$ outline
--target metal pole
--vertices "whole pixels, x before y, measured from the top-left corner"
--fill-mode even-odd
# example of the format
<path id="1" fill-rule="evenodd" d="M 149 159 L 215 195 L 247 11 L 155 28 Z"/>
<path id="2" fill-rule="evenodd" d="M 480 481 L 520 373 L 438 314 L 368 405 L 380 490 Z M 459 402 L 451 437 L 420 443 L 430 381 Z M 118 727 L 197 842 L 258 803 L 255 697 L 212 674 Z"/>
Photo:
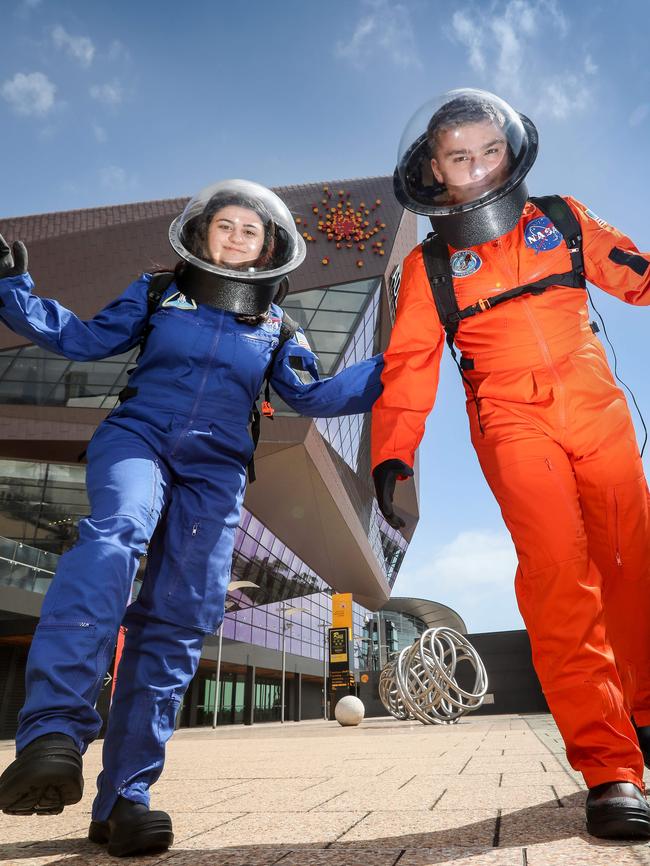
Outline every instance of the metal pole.
<path id="1" fill-rule="evenodd" d="M 378 610 L 376 614 L 377 620 L 377 642 L 378 664 L 378 668 L 380 672 L 383 666 L 382 659 L 382 647 L 381 624 L 381 620 L 380 613 Z"/>
<path id="2" fill-rule="evenodd" d="M 284 723 L 285 707 L 285 633 L 286 629 L 285 620 L 285 606 L 281 605 L 282 615 L 282 665 L 281 688 L 281 723 Z"/>
<path id="3" fill-rule="evenodd" d="M 219 631 L 218 655 L 215 682 L 215 701 L 213 713 L 213 721 L 212 726 L 215 730 L 217 726 L 217 720 L 219 699 L 220 677 L 220 671 L 222 648 L 223 620 L 222 621 Z"/>
<path id="4" fill-rule="evenodd" d="M 327 705 L 327 663 L 328 643 L 327 636 L 328 638 L 327 623 L 323 622 L 320 626 L 323 628 L 324 640 L 324 655 L 323 674 L 324 678 L 323 683 L 324 711 L 324 720 L 328 720 Z"/>

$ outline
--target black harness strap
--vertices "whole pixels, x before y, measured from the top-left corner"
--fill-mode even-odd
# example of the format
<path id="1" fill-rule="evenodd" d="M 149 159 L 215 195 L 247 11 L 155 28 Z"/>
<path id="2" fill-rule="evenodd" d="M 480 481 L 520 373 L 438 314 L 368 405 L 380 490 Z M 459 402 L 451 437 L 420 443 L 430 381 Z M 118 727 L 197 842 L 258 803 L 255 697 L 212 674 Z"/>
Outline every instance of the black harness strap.
<path id="1" fill-rule="evenodd" d="M 270 380 L 276 359 L 284 344 L 297 333 L 299 325 L 284 312 L 278 339 L 278 344 L 274 349 L 265 374 L 264 397 L 261 413 L 257 405 L 258 395 L 252 407 L 250 416 L 251 436 L 255 452 L 260 435 L 261 414 L 273 419 L 274 412 L 270 398 Z M 163 295 L 174 279 L 175 273 L 166 271 L 153 274 L 147 290 L 147 322 L 140 341 L 140 349 L 136 363 L 142 355 L 149 335 L 151 331 L 150 319 L 156 311 Z M 120 403 L 136 395 L 137 389 L 128 385 L 119 392 L 118 399 Z M 247 468 L 249 482 L 255 482 L 254 456 L 252 456 Z"/>
<path id="2" fill-rule="evenodd" d="M 582 247 L 582 236 L 580 224 L 565 200 L 557 195 L 541 197 L 531 197 L 530 201 L 551 221 L 562 235 L 571 256 L 571 271 L 559 274 L 553 274 L 536 281 L 515 287 L 487 298 L 483 298 L 463 309 L 459 308 L 453 285 L 453 278 L 447 245 L 434 233 L 430 234 L 422 244 L 424 263 L 439 317 L 446 334 L 446 341 L 463 380 L 472 392 L 477 408 L 479 427 L 483 433 L 478 401 L 472 384 L 464 374 L 464 370 L 473 368 L 473 360 L 464 358 L 458 359 L 454 343 L 460 322 L 475 315 L 485 312 L 500 304 L 529 294 L 538 295 L 552 287 L 586 288 Z"/>
<path id="3" fill-rule="evenodd" d="M 430 234 L 422 245 L 425 266 L 441 321 L 447 333 L 448 343 L 451 331 L 453 342 L 460 321 L 486 311 L 500 304 L 528 294 L 540 294 L 553 285 L 576 288 L 585 288 L 584 264 L 582 252 L 582 237 L 580 224 L 567 203 L 559 196 L 547 196 L 530 199 L 554 224 L 563 237 L 571 256 L 572 270 L 564 273 L 553 274 L 536 281 L 518 286 L 487 298 L 483 298 L 463 309 L 459 309 L 453 286 L 453 279 L 447 247 L 438 236 Z"/>
<path id="4" fill-rule="evenodd" d="M 446 342 L 463 381 L 471 391 L 477 411 L 477 415 L 480 431 L 484 433 L 481 421 L 479 403 L 472 383 L 465 375 L 462 357 L 459 362 L 454 343 L 460 320 L 460 312 L 453 286 L 453 279 L 447 246 L 438 236 L 432 233 L 425 240 L 422 244 L 423 255 L 425 267 L 440 320 L 446 333 Z"/>
<path id="5" fill-rule="evenodd" d="M 174 273 L 170 271 L 153 273 L 147 289 L 147 314 L 145 326 L 142 333 L 139 344 L 139 351 L 136 360 L 136 365 L 143 353 L 146 345 L 147 340 L 152 329 L 150 322 L 151 318 L 156 311 L 159 305 L 162 296 L 174 279 Z M 121 403 L 137 395 L 137 388 L 127 385 L 118 393 L 118 402 Z M 128 370 L 129 375 L 136 368 L 132 368 Z"/>
<path id="6" fill-rule="evenodd" d="M 142 335 L 140 342 L 140 350 L 138 358 L 142 355 L 149 335 L 152 328 L 150 320 L 156 311 L 158 307 L 163 294 L 169 287 L 173 281 L 175 276 L 174 272 L 168 271 L 153 273 L 148 287 L 147 294 L 147 323 Z"/>
<path id="7" fill-rule="evenodd" d="M 264 377 L 264 399 L 261 412 L 257 405 L 259 394 L 255 401 L 251 410 L 250 422 L 251 426 L 251 437 L 254 445 L 253 454 L 247 468 L 249 483 L 253 483 L 256 479 L 254 463 L 254 453 L 257 447 L 260 435 L 261 421 L 261 414 L 273 421 L 274 415 L 274 410 L 271 404 L 270 381 L 275 363 L 280 351 L 287 341 L 294 336 L 300 326 L 283 311 L 283 316 L 278 339 L 278 344 L 274 349 Z"/>

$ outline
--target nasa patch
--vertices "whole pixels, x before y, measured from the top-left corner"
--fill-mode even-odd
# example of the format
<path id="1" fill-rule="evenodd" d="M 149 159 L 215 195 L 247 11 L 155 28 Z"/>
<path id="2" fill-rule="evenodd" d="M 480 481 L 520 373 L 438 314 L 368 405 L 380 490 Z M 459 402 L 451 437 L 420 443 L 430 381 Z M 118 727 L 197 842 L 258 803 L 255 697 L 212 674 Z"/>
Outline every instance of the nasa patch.
<path id="1" fill-rule="evenodd" d="M 525 245 L 533 249 L 537 252 L 553 250 L 563 242 L 563 236 L 547 216 L 542 216 L 533 220 L 526 225 L 524 232 Z"/>
<path id="2" fill-rule="evenodd" d="M 450 262 L 452 273 L 455 277 L 465 277 L 473 274 L 479 270 L 483 264 L 481 258 L 472 250 L 460 250 L 451 255 Z"/>
<path id="3" fill-rule="evenodd" d="M 281 318 L 274 316 L 269 316 L 263 323 L 261 327 L 264 332 L 268 333 L 275 334 L 279 333 L 281 326 L 282 322 Z"/>
<path id="4" fill-rule="evenodd" d="M 180 292 L 176 292 L 170 296 L 162 303 L 162 307 L 171 307 L 182 310 L 197 310 L 197 303 L 192 299 L 188 299 L 185 295 Z"/>
<path id="5" fill-rule="evenodd" d="M 586 215 L 592 219 L 602 228 L 606 227 L 607 225 L 606 221 L 601 218 L 589 209 L 585 210 Z"/>

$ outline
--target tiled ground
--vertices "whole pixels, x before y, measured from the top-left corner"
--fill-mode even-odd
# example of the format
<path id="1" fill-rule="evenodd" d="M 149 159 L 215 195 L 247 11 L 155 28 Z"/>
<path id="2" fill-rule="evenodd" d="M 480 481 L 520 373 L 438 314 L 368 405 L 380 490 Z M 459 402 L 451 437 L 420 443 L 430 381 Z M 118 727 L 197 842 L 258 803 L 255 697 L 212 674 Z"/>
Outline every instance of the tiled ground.
<path id="1" fill-rule="evenodd" d="M 584 825 L 584 790 L 581 779 L 566 763 L 557 731 L 549 716 L 469 717 L 453 727 L 430 727 L 387 719 L 368 719 L 358 728 L 341 728 L 337 723 L 323 721 L 179 731 L 169 745 L 166 772 L 154 790 L 153 805 L 172 813 L 176 838 L 174 846 L 166 855 L 116 860 L 85 839 L 93 793 L 93 776 L 98 772 L 101 744 L 93 744 L 85 759 L 87 790 L 81 803 L 54 817 L 14 818 L 0 814 L 0 863 L 18 866 L 87 866 L 140 863 L 180 866 L 403 866 L 575 866 L 605 864 L 612 866 L 650 865 L 650 843 L 609 843 L 588 837 Z M 0 772 L 13 758 L 12 743 L 0 742 Z"/>

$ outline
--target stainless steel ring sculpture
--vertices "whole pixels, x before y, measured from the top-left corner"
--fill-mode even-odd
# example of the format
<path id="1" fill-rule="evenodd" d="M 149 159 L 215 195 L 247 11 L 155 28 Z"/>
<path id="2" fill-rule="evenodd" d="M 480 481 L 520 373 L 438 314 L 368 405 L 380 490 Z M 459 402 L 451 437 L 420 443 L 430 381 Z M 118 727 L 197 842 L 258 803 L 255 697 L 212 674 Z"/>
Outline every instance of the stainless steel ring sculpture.
<path id="1" fill-rule="evenodd" d="M 394 717 L 400 719 L 417 719 L 426 724 L 447 724 L 456 722 L 465 713 L 478 709 L 484 701 L 488 686 L 487 674 L 483 663 L 475 649 L 461 634 L 451 628 L 442 627 L 427 630 L 410 646 L 401 651 L 397 659 L 387 664 L 381 671 L 379 683 L 379 693 L 383 704 Z M 456 678 L 459 665 L 470 666 L 474 673 L 474 682 L 471 690 L 462 688 Z"/>

